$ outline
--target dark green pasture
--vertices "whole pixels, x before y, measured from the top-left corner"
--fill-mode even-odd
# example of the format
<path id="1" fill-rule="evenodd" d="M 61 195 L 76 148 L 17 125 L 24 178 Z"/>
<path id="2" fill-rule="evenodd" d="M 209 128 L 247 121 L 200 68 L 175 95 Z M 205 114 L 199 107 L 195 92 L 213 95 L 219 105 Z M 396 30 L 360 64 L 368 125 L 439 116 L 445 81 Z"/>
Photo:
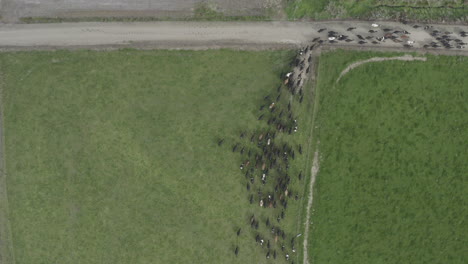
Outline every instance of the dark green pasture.
<path id="1" fill-rule="evenodd" d="M 320 141 L 319 148 L 321 158 L 320 169 L 315 188 L 312 220 L 313 224 L 309 242 L 310 263 L 443 263 L 462 264 L 468 261 L 467 243 L 468 191 L 467 173 L 468 169 L 468 57 L 426 55 L 427 62 L 412 62 L 390 61 L 365 64 L 351 71 L 336 83 L 339 73 L 352 62 L 377 56 L 394 56 L 399 54 L 339 51 L 321 54 L 318 83 L 320 101 L 315 123 L 314 139 Z"/>
<path id="2" fill-rule="evenodd" d="M 290 51 L 274 51 L 252 52 L 222 50 L 214 51 L 147 51 L 121 50 L 112 52 L 72 51 L 2 53 L 0 57 L 2 84 L 7 181 L 11 230 L 16 264 L 38 263 L 266 263 L 264 249 L 255 245 L 253 233 L 248 224 L 250 213 L 263 214 L 257 204 L 249 205 L 244 176 L 239 171 L 240 155 L 231 151 L 232 143 L 241 142 L 239 135 L 243 130 L 254 131 L 263 126 L 257 119 L 263 96 L 275 90 L 281 82 L 280 74 L 286 72 L 295 53 Z M 280 225 L 291 234 L 302 230 L 304 184 L 294 178 L 291 184 L 300 195 L 299 201 L 290 203 L 287 218 Z M 291 142 L 307 142 L 310 130 L 310 96 L 307 92 L 304 104 L 294 106 L 303 125 L 300 132 L 290 138 Z M 302 169 L 307 177 L 308 155 L 296 159 L 291 170 L 296 173 Z M 226 138 L 223 146 L 217 147 L 219 138 Z M 240 250 L 238 258 L 233 255 L 236 245 Z M 236 237 L 237 228 L 242 228 L 241 236 Z"/>

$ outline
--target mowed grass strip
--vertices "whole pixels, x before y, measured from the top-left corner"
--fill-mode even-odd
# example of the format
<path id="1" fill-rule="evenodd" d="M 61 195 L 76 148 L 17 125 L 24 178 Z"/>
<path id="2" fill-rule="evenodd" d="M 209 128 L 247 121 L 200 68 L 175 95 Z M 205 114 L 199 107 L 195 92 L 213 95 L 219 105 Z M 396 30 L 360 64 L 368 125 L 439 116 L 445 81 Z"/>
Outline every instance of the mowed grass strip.
<path id="1" fill-rule="evenodd" d="M 2 89 L 5 114 L 6 159 L 9 205 L 16 263 L 257 263 L 266 261 L 263 251 L 253 246 L 253 237 L 246 231 L 238 239 L 234 233 L 241 224 L 247 225 L 248 213 L 253 207 L 247 201 L 243 175 L 238 172 L 238 154 L 233 154 L 228 147 L 217 147 L 217 139 L 224 136 L 227 142 L 234 142 L 241 129 L 254 130 L 258 123 L 256 114 L 263 96 L 276 88 L 293 54 L 289 51 L 242 52 L 225 50 L 211 51 L 144 51 L 123 50 L 110 52 L 79 51 L 0 53 L 0 65 L 4 80 Z M 241 250 L 238 258 L 233 257 L 236 244 Z"/>
<path id="2" fill-rule="evenodd" d="M 322 55 L 318 83 L 320 91 L 320 103 L 314 135 L 320 142 L 321 163 L 320 170 L 315 187 L 310 248 L 311 263 L 466 263 L 468 256 L 466 249 L 468 233 L 467 224 L 468 210 L 467 185 L 468 157 L 468 114 L 468 74 L 468 59 L 464 57 L 428 56 L 427 62 L 405 62 L 391 61 L 365 64 L 351 71 L 335 84 L 336 79 L 344 66 L 359 60 L 386 55 L 381 53 L 339 51 Z"/>

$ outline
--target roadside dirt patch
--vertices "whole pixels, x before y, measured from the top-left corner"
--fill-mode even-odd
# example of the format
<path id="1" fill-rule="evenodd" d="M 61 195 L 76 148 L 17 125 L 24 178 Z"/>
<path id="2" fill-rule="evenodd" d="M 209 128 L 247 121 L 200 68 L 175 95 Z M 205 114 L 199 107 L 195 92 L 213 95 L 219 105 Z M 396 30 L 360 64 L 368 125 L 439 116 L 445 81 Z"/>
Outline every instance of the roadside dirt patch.
<path id="1" fill-rule="evenodd" d="M 336 83 L 338 83 L 341 78 L 347 73 L 351 70 L 364 64 L 372 62 L 377 62 L 394 60 L 407 61 L 425 61 L 428 59 L 425 57 L 414 57 L 410 55 L 403 55 L 405 56 L 393 57 L 374 57 L 370 59 L 365 60 L 356 62 L 350 65 L 341 72 L 340 75 L 337 80 Z"/>
<path id="2" fill-rule="evenodd" d="M 316 177 L 319 171 L 319 153 L 317 150 L 314 154 L 313 164 L 311 170 L 311 179 L 309 187 L 309 195 L 307 209 L 306 220 L 305 224 L 304 241 L 303 245 L 304 247 L 304 251 L 303 249 L 304 254 L 303 263 L 305 264 L 309 264 L 308 257 L 308 250 L 307 252 L 308 244 L 308 240 L 310 223 L 311 209 L 313 201 L 313 187 L 315 183 Z"/>

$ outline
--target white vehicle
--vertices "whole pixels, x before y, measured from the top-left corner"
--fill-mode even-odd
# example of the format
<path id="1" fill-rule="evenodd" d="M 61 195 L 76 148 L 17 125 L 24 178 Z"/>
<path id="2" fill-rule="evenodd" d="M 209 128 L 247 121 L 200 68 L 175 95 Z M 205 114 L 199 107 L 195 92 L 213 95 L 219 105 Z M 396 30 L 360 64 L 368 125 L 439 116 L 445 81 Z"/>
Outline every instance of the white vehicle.
<path id="1" fill-rule="evenodd" d="M 375 28 L 379 27 L 379 24 L 373 23 L 371 26 Z"/>
<path id="2" fill-rule="evenodd" d="M 407 44 L 414 44 L 416 42 L 414 41 L 409 40 L 408 39 Z"/>
<path id="3" fill-rule="evenodd" d="M 327 39 L 331 41 L 336 39 L 336 37 L 330 37 Z"/>

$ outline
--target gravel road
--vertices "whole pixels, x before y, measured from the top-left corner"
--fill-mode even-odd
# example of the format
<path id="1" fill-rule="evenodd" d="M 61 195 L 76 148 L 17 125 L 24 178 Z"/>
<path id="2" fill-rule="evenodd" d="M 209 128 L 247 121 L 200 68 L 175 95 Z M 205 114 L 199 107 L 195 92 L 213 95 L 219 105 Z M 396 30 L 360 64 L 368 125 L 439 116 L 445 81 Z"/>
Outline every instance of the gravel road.
<path id="1" fill-rule="evenodd" d="M 277 47 L 298 46 L 310 43 L 313 39 L 318 38 L 324 44 L 346 46 L 400 48 L 410 40 L 411 44 L 407 49 L 418 49 L 432 42 L 441 42 L 435 38 L 444 35 L 451 41 L 451 48 L 438 47 L 432 50 L 444 50 L 468 53 L 468 48 L 462 44 L 460 48 L 456 48 L 457 44 L 468 42 L 468 37 L 462 37 L 463 31 L 468 32 L 468 25 L 434 25 L 427 29 L 420 27 L 416 29 L 411 25 L 406 25 L 396 22 L 378 22 L 379 27 L 373 29 L 370 22 L 344 21 L 310 22 L 156 22 L 134 23 L 68 23 L 46 24 L 0 24 L 0 49 L 42 49 L 84 47 L 90 48 L 109 47 L 134 47 L 199 49 L 229 47 L 235 47 L 255 49 L 269 49 Z M 393 34 L 397 40 L 386 39 L 382 41 L 376 41 L 387 33 L 382 29 L 390 29 L 399 33 Z M 336 40 L 336 42 L 328 40 L 330 31 L 336 32 L 336 36 L 346 35 L 349 42 Z M 366 44 L 358 44 L 359 39 L 357 34 L 370 39 L 365 39 Z M 435 29 L 439 32 L 435 37 L 430 35 Z M 347 31 L 347 27 L 356 27 L 351 31 Z M 369 30 L 378 31 L 370 34 Z M 319 33 L 318 29 L 326 29 Z M 406 30 L 409 34 L 401 33 Z"/>

